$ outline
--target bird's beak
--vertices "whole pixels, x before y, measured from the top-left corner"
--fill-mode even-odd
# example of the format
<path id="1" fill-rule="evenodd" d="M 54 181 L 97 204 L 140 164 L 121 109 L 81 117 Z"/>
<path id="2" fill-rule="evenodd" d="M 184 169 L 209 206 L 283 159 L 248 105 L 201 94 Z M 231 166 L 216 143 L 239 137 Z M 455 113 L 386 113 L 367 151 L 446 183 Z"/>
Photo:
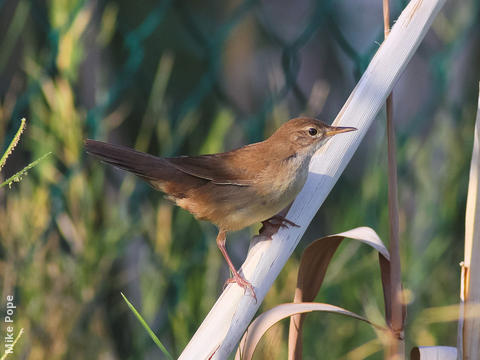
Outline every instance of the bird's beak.
<path id="1" fill-rule="evenodd" d="M 335 127 L 331 126 L 327 129 L 326 134 L 326 136 L 329 137 L 337 134 L 342 133 L 353 131 L 356 131 L 357 129 L 353 127 Z"/>

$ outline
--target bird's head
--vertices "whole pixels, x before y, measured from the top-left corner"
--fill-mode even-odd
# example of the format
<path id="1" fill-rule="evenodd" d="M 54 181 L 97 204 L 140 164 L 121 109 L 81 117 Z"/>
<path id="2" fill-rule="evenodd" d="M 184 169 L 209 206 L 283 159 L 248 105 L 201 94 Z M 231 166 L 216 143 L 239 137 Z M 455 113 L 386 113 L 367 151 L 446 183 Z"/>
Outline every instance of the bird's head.
<path id="1" fill-rule="evenodd" d="M 281 126 L 271 137 L 276 142 L 285 144 L 289 144 L 292 149 L 299 153 L 311 156 L 332 137 L 337 134 L 357 130 L 356 128 L 350 127 L 337 127 L 328 125 L 321 121 L 313 118 L 305 117 L 298 117 L 290 120 Z"/>

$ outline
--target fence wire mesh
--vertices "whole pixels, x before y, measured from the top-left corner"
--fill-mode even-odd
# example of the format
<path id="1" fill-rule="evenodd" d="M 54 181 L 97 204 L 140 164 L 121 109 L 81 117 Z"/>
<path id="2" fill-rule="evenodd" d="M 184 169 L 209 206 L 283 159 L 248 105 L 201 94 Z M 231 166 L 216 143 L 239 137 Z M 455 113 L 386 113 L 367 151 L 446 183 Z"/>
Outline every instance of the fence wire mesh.
<path id="1" fill-rule="evenodd" d="M 96 77 L 92 95 L 94 100 L 80 99 L 88 111 L 86 117 L 90 134 L 98 134 L 101 121 L 122 101 L 126 101 L 133 91 L 140 97 L 148 95 L 159 58 L 167 52 L 179 62 L 187 62 L 186 70 L 180 63 L 172 76 L 183 77 L 176 72 L 186 72 L 182 92 L 170 83 L 165 96 L 172 100 L 168 110 L 169 119 L 174 129 L 187 114 L 205 106 L 226 106 L 242 119 L 258 119 L 249 123 L 253 128 L 250 137 L 259 138 L 262 134 L 253 132 L 273 110 L 275 105 L 290 95 L 301 110 L 306 108 L 310 94 L 298 79 L 303 53 L 310 43 L 326 38 L 336 48 L 328 50 L 338 51 L 350 61 L 353 75 L 357 80 L 382 40 L 381 24 L 375 24 L 377 34 L 369 40 L 370 44 L 363 48 L 356 47 L 343 32 L 338 20 L 348 5 L 339 10 L 339 3 L 331 0 L 313 2 L 307 1 L 296 4 L 275 4 L 255 0 L 236 2 L 198 4 L 194 2 L 150 1 L 138 7 L 121 2 L 85 1 L 64 4 L 53 2 L 50 6 L 38 1 L 3 1 L 0 6 L 4 19 L 5 48 L 2 55 L 2 95 L 6 93 L 14 72 L 8 70 L 17 68 L 19 56 L 23 55 L 25 42 L 35 41 L 38 53 L 34 61 L 42 70 L 37 79 L 32 79 L 24 86 L 8 119 L 14 120 L 28 114 L 31 99 L 41 91 L 42 77 L 56 77 L 65 70 L 69 70 L 72 82 L 80 81 L 89 74 L 75 74 L 75 69 L 85 73 L 93 72 Z M 274 92 L 271 88 L 263 89 L 267 94 L 252 106 L 245 106 L 224 89 L 229 84 L 222 80 L 222 71 L 235 72 L 234 64 L 228 67 L 228 49 L 236 39 L 234 33 L 242 30 L 251 32 L 243 39 L 253 42 L 242 56 L 246 58 L 266 49 L 273 52 L 266 61 L 261 63 L 263 76 L 281 73 L 281 85 Z M 284 26 L 282 16 L 288 21 L 289 14 L 276 14 L 274 7 L 285 8 L 284 12 L 293 11 L 297 21 Z M 75 31 L 81 32 L 73 48 L 61 42 Z M 62 64 L 62 56 L 75 56 L 78 64 Z M 405 5 L 405 1 L 397 1 L 394 7 L 397 11 Z M 82 56 L 88 63 L 81 69 Z M 111 41 L 98 41 L 111 35 Z M 111 58 L 105 59 L 89 59 L 95 56 Z M 306 54 L 319 63 L 317 56 Z M 55 19 L 55 12 L 63 12 Z M 86 26 L 81 31 L 77 26 Z M 382 9 L 377 6 L 375 12 Z M 73 68 L 65 69 L 69 65 Z"/>

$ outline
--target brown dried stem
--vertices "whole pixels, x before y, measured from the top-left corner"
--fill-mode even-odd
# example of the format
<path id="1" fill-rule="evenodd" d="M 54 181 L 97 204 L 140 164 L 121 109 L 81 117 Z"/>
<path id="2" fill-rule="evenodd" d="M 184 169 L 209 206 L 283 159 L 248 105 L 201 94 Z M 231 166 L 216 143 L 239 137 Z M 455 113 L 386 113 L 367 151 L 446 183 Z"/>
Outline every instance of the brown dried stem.
<path id="1" fill-rule="evenodd" d="M 397 179 L 396 144 L 393 118 L 393 102 L 392 93 L 387 97 L 386 106 L 387 128 L 388 150 L 388 205 L 389 209 L 391 269 L 390 277 L 391 287 L 391 319 L 386 319 L 392 330 L 392 337 L 389 343 L 389 348 L 387 354 L 388 359 L 404 359 L 403 324 L 403 306 L 402 301 L 400 251 L 399 244 L 398 188 Z M 386 39 L 390 32 L 390 19 L 389 0 L 383 0 L 384 35 Z"/>

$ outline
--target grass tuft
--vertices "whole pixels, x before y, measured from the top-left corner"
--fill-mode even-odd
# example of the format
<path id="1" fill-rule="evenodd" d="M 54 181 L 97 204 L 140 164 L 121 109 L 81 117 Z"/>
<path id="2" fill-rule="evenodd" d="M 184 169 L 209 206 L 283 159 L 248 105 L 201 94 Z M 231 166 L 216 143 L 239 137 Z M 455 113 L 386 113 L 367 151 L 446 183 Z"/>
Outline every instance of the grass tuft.
<path id="1" fill-rule="evenodd" d="M 28 175 L 28 170 L 29 170 L 34 167 L 40 162 L 50 155 L 52 154 L 52 152 L 48 152 L 42 156 L 38 159 L 34 161 L 18 172 L 0 184 L 0 188 L 8 184 L 9 188 L 10 188 L 13 183 L 21 181 L 23 177 L 24 176 Z"/>
<path id="2" fill-rule="evenodd" d="M 18 143 L 23 132 L 26 126 L 26 119 L 22 117 L 20 126 L 15 135 L 4 154 L 2 156 L 0 160 L 0 170 L 2 169 L 5 164 L 8 157 L 12 152 Z"/>

